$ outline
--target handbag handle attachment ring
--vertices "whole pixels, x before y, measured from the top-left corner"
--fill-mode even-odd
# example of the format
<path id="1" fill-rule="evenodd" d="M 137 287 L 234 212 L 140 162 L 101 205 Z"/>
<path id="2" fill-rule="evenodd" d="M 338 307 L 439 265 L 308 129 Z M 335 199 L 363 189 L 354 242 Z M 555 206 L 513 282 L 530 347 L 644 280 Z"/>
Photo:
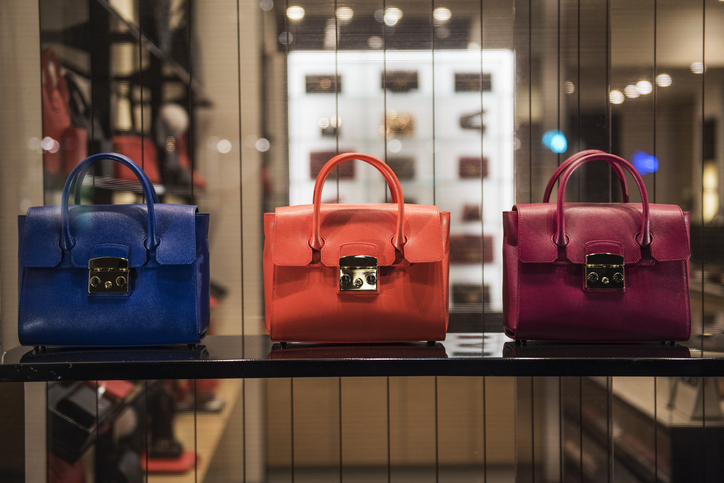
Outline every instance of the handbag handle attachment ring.
<path id="1" fill-rule="evenodd" d="M 376 168 L 385 178 L 392 194 L 393 203 L 397 203 L 398 209 L 395 233 L 392 239 L 393 246 L 402 254 L 405 239 L 403 232 L 404 210 L 404 198 L 399 180 L 392 169 L 382 161 L 373 156 L 360 153 L 345 153 L 336 156 L 326 163 L 318 175 L 315 184 L 313 198 L 313 206 L 312 235 L 309 244 L 314 250 L 321 250 L 324 244 L 320 234 L 320 217 L 322 189 L 327 177 L 335 167 L 343 162 L 356 159 L 366 162 Z"/>

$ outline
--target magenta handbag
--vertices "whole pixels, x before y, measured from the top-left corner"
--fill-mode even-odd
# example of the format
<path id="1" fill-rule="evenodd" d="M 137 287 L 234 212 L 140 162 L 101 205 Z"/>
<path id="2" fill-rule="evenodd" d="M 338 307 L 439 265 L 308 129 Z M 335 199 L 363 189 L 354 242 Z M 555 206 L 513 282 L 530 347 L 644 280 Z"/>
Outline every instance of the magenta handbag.
<path id="1" fill-rule="evenodd" d="M 690 311 L 688 277 L 690 251 L 689 238 L 689 215 L 675 205 L 650 204 L 642 178 L 628 161 L 600 151 L 584 151 L 564 162 L 551 179 L 542 203 L 514 205 L 513 210 L 503 214 L 504 231 L 503 254 L 504 265 L 503 310 L 504 329 L 507 335 L 517 340 L 575 341 L 582 342 L 623 342 L 688 340 L 690 333 Z M 564 203 L 564 193 L 571 174 L 580 166 L 595 160 L 607 161 L 620 179 L 624 196 L 624 203 Z M 628 203 L 628 189 L 621 167 L 633 176 L 641 196 L 642 203 Z M 550 191 L 558 175 L 560 179 L 556 204 L 548 202 Z"/>

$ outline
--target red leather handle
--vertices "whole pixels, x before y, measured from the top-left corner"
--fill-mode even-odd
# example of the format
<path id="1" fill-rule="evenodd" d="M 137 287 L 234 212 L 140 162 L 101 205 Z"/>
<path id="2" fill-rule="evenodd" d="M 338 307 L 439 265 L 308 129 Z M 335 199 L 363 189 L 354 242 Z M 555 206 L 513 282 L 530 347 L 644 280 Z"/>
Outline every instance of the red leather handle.
<path id="1" fill-rule="evenodd" d="M 585 155 L 605 152 L 598 150 L 584 150 L 570 157 L 558 167 L 550 179 L 546 187 L 543 197 L 543 202 L 545 203 L 549 202 L 551 193 L 556 182 L 561 175 L 570 165 L 574 161 Z M 609 163 L 619 179 L 621 184 L 624 204 L 629 202 L 629 193 L 625 175 L 621 167 L 614 163 Z"/>
<path id="2" fill-rule="evenodd" d="M 563 247 L 567 244 L 565 232 L 564 201 L 563 203 L 565 189 L 568 181 L 574 170 L 582 165 L 592 161 L 599 160 L 607 161 L 610 165 L 614 163 L 630 172 L 636 182 L 641 197 L 643 214 L 642 219 L 642 224 L 640 232 L 641 238 L 638 242 L 641 247 L 647 246 L 651 243 L 649 202 L 645 186 L 643 180 L 639 174 L 629 162 L 617 156 L 601 152 L 597 152 L 582 156 L 572 161 L 568 168 L 562 175 L 559 184 L 556 215 L 556 219 L 557 229 L 554 241 L 558 246 Z"/>
<path id="3" fill-rule="evenodd" d="M 320 220 L 321 198 L 323 186 L 329 174 L 335 167 L 343 162 L 356 159 L 366 162 L 374 167 L 384 175 L 391 192 L 393 202 L 397 202 L 398 208 L 397 221 L 395 233 L 392 242 L 394 247 L 401 252 L 405 241 L 403 233 L 404 209 L 404 198 L 401 186 L 397 177 L 389 166 L 374 156 L 360 153 L 345 153 L 336 156 L 326 163 L 318 175 L 315 184 L 313 198 L 313 230 L 309 245 L 316 250 L 320 250 L 324 243 L 320 235 Z"/>
<path id="4" fill-rule="evenodd" d="M 43 51 L 41 57 L 41 69 L 45 78 L 44 83 L 45 87 L 51 91 L 57 89 L 60 93 L 65 103 L 69 103 L 69 95 L 66 83 L 61 71 L 61 67 L 54 50 L 48 48 Z M 55 73 L 55 77 L 51 76 L 49 66 L 52 62 Z M 55 78 L 55 84 L 53 81 Z"/>

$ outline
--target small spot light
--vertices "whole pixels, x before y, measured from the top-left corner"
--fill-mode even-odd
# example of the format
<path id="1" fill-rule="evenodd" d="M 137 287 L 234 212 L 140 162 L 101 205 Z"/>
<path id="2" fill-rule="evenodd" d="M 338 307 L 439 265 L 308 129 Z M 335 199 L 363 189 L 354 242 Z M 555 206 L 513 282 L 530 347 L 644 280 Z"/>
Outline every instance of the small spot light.
<path id="1" fill-rule="evenodd" d="M 636 91 L 643 95 L 647 95 L 651 93 L 653 89 L 652 83 L 646 80 L 641 80 L 643 81 L 639 81 L 636 85 Z"/>
<path id="2" fill-rule="evenodd" d="M 444 7 L 440 7 L 433 10 L 433 18 L 437 21 L 441 22 L 445 22 L 451 18 L 451 10 Z"/>
<path id="3" fill-rule="evenodd" d="M 391 152 L 396 153 L 400 152 L 402 148 L 402 142 L 396 139 L 393 139 L 388 142 L 388 150 Z"/>
<path id="4" fill-rule="evenodd" d="M 642 151 L 637 151 L 633 153 L 632 159 L 632 163 L 635 169 L 642 175 L 655 172 L 658 170 L 659 164 L 658 159 L 654 156 Z"/>
<path id="5" fill-rule="evenodd" d="M 551 130 L 543 134 L 542 140 L 543 144 L 550 149 L 555 153 L 564 153 L 567 149 L 567 140 L 565 136 L 561 131 L 557 130 Z"/>
<path id="6" fill-rule="evenodd" d="M 396 25 L 403 15 L 402 11 L 398 8 L 394 7 L 390 7 L 385 10 L 384 17 L 384 23 L 389 26 L 393 26 Z"/>
<path id="7" fill-rule="evenodd" d="M 632 85 L 628 85 L 624 90 L 624 94 L 629 98 L 638 98 L 640 95 L 639 91 L 637 90 L 636 86 Z"/>
<path id="8" fill-rule="evenodd" d="M 379 49 L 383 47 L 383 40 L 381 37 L 377 36 L 370 36 L 367 41 L 367 45 L 372 49 Z"/>
<path id="9" fill-rule="evenodd" d="M 230 152 L 232 148 L 232 146 L 231 142 L 225 139 L 222 139 L 218 141 L 217 145 L 217 149 L 219 153 L 226 154 Z"/>
<path id="10" fill-rule="evenodd" d="M 292 44 L 293 40 L 293 34 L 290 32 L 282 32 L 279 36 L 279 42 L 284 45 Z"/>
<path id="11" fill-rule="evenodd" d="M 53 153 L 55 153 L 59 151 L 60 146 L 59 142 L 54 139 L 50 137 L 46 137 L 41 141 L 41 145 L 44 150 Z"/>
<path id="12" fill-rule="evenodd" d="M 265 152 L 269 150 L 270 148 L 270 142 L 265 138 L 260 138 L 256 141 L 255 145 L 256 149 L 261 152 Z"/>
<path id="13" fill-rule="evenodd" d="M 671 85 L 672 83 L 672 79 L 670 75 L 666 74 L 659 74 L 656 78 L 656 84 L 660 87 L 666 87 Z"/>
<path id="14" fill-rule="evenodd" d="M 300 6 L 289 6 L 286 11 L 287 17 L 291 20 L 298 21 L 304 18 L 305 14 L 304 8 Z"/>
<path id="15" fill-rule="evenodd" d="M 564 92 L 567 94 L 573 94 L 575 91 L 575 87 L 574 83 L 570 81 L 566 81 L 564 84 Z"/>
<path id="16" fill-rule="evenodd" d="M 700 74 L 704 73 L 705 69 L 703 62 L 695 62 L 691 64 L 690 68 L 692 73 L 696 74 Z"/>
<path id="17" fill-rule="evenodd" d="M 621 91 L 617 90 L 612 90 L 609 95 L 610 102 L 613 104 L 621 104 L 623 103 L 625 99 L 624 95 Z"/>
<path id="18" fill-rule="evenodd" d="M 354 10 L 348 7 L 339 7 L 336 11 L 336 16 L 340 21 L 347 22 L 349 21 L 353 18 L 354 14 Z"/>

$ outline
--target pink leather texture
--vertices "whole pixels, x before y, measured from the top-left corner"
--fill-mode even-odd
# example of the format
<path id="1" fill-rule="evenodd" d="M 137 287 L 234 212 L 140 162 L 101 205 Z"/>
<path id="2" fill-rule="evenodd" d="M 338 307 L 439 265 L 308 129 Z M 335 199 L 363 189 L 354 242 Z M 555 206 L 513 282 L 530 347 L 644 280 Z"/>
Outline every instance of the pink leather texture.
<path id="1" fill-rule="evenodd" d="M 332 158 L 318 175 L 312 204 L 277 208 L 274 213 L 266 213 L 264 217 L 265 242 L 263 260 L 266 324 L 272 340 L 285 342 L 354 343 L 408 342 L 444 340 L 448 325 L 449 212 L 440 212 L 436 206 L 406 205 L 398 179 L 386 164 L 374 157 L 357 153 L 346 153 Z M 365 161 L 377 168 L 387 181 L 395 202 L 383 204 L 324 204 L 320 203 L 322 186 L 331 169 L 339 163 L 355 159 Z M 339 258 L 351 255 L 376 256 L 378 264 L 377 291 L 339 291 Z"/>
<path id="2" fill-rule="evenodd" d="M 537 340 L 591 342 L 624 342 L 686 340 L 690 335 L 690 310 L 688 280 L 690 250 L 689 231 L 689 215 L 675 205 L 649 204 L 642 178 L 627 161 L 610 154 L 595 152 L 575 157 L 561 175 L 557 203 L 519 204 L 503 214 L 504 228 L 503 258 L 504 262 L 504 331 L 515 340 Z M 573 170 L 581 165 L 596 160 L 609 161 L 631 173 L 639 189 L 643 203 L 563 203 L 565 185 Z M 585 270 L 586 254 L 613 253 L 624 258 L 624 289 L 586 289 Z"/>

